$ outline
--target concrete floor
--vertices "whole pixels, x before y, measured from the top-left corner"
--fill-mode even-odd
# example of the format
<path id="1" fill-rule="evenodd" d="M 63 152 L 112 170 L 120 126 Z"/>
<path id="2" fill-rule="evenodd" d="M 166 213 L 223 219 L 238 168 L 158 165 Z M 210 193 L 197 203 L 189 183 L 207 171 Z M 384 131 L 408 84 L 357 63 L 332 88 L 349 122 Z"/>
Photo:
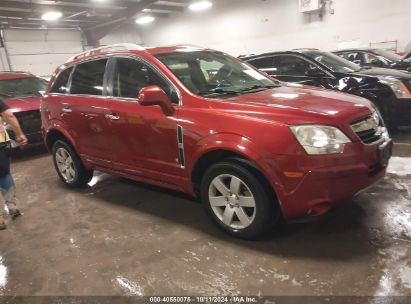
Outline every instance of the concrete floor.
<path id="1" fill-rule="evenodd" d="M 383 181 L 324 219 L 311 223 L 287 225 L 266 240 L 255 242 L 234 239 L 219 231 L 206 217 L 200 204 L 180 194 L 122 179 L 104 176 L 92 187 L 79 191 L 66 189 L 58 180 L 49 155 L 36 151 L 26 152 L 14 158 L 13 169 L 24 216 L 10 223 L 7 230 L 0 233 L 0 295 L 16 296 L 33 295 L 51 296 L 76 295 L 239 295 L 336 295 L 376 296 L 381 295 L 411 295 L 411 170 L 410 166 L 411 156 L 411 133 L 399 135 L 395 152 L 400 154 L 390 168 L 390 173 Z"/>

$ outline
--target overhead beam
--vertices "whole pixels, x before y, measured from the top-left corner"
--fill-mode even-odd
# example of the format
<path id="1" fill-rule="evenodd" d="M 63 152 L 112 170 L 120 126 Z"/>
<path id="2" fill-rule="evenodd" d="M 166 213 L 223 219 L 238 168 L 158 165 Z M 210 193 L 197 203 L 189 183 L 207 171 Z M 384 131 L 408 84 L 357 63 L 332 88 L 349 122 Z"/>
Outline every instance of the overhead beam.
<path id="1" fill-rule="evenodd" d="M 129 21 L 134 18 L 136 14 L 158 1 L 159 0 L 142 0 L 137 3 L 133 3 L 129 4 L 126 10 L 119 12 L 115 14 L 110 18 L 104 22 L 98 24 L 85 29 L 84 30 L 89 45 L 98 46 L 99 44 L 99 40 L 106 36 L 110 32 L 116 29 Z"/>
<path id="2" fill-rule="evenodd" d="M 54 7 L 58 7 L 63 8 L 63 7 L 86 8 L 94 8 L 110 10 L 119 10 L 124 9 L 125 6 L 117 5 L 119 3 L 115 1 L 116 5 L 112 5 L 108 3 L 100 2 L 94 2 L 86 0 L 76 0 L 64 1 L 60 0 L 46 1 L 32 0 L 28 1 L 22 0 L 0 0 L 0 6 L 6 5 L 11 7 L 20 8 L 27 8 L 28 6 L 49 7 L 47 8 Z"/>
<path id="3" fill-rule="evenodd" d="M 41 13 L 52 10 L 60 10 L 64 13 L 72 14 L 86 10 L 84 6 L 80 4 L 71 6 L 61 7 L 61 2 L 53 2 L 53 4 L 40 4 L 24 2 L 17 2 L 13 1 L 1 0 L 0 3 L 0 10 L 8 11 L 31 12 L 37 12 Z M 112 14 L 117 11 L 124 9 L 120 7 L 112 8 L 100 7 L 97 2 L 95 6 L 87 5 L 86 7 L 88 11 L 98 14 Z"/>
<path id="4" fill-rule="evenodd" d="M 150 6 L 149 5 L 149 9 L 161 11 L 174 12 L 183 12 L 185 8 L 181 6 L 172 6 L 162 5 L 154 4 Z"/>

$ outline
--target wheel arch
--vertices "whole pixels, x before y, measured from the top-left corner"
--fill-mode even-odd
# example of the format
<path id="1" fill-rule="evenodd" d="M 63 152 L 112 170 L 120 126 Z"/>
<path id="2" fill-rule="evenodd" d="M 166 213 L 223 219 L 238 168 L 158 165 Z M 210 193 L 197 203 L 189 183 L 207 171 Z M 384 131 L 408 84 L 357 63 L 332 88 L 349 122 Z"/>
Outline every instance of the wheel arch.
<path id="1" fill-rule="evenodd" d="M 70 136 L 65 132 L 64 131 L 57 128 L 53 128 L 48 131 L 45 137 L 45 142 L 48 149 L 51 153 L 54 144 L 56 141 L 61 140 L 66 141 L 69 145 L 73 147 L 74 150 L 74 145 L 72 140 Z"/>
<path id="2" fill-rule="evenodd" d="M 242 165 L 248 168 L 252 173 L 258 177 L 267 193 L 274 201 L 279 203 L 279 199 L 276 191 L 269 179 L 264 169 L 250 156 L 233 149 L 225 148 L 217 148 L 215 149 L 211 149 L 203 153 L 197 160 L 192 168 L 191 175 L 191 180 L 193 188 L 195 194 L 198 195 L 201 182 L 202 179 L 206 170 L 212 165 L 219 162 L 228 161 L 234 162 Z"/>

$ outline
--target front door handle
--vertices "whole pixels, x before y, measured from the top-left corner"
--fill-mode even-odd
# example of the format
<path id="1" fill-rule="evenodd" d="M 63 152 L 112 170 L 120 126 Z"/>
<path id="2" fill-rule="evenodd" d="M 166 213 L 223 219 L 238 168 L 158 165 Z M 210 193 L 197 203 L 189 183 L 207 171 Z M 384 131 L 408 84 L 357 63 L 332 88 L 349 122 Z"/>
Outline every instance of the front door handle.
<path id="1" fill-rule="evenodd" d="M 67 113 L 71 113 L 72 111 L 73 110 L 69 107 L 64 107 L 63 109 L 62 107 L 62 112 Z"/>
<path id="2" fill-rule="evenodd" d="M 107 114 L 105 115 L 106 119 L 113 120 L 120 120 L 120 117 L 118 115 L 114 114 Z"/>

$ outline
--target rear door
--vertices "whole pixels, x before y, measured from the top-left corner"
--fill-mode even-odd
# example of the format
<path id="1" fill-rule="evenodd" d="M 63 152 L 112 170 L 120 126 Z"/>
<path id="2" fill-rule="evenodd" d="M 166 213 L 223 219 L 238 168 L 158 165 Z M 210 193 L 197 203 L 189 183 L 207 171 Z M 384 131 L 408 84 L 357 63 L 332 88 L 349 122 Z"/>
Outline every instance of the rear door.
<path id="1" fill-rule="evenodd" d="M 165 181 L 174 184 L 179 184 L 179 180 L 175 177 L 181 175 L 182 165 L 179 161 L 177 135 L 179 98 L 175 87 L 153 66 L 139 57 L 117 57 L 111 59 L 110 66 L 111 73 L 109 84 L 111 98 L 107 99 L 107 105 L 110 110 L 109 116 L 105 123 L 107 146 L 117 167 L 132 174 L 139 175 L 152 179 Z M 175 103 L 176 111 L 173 116 L 166 116 L 159 106 L 139 106 L 138 97 L 140 89 L 153 85 L 160 86 Z"/>
<path id="2" fill-rule="evenodd" d="M 106 162 L 109 151 L 104 135 L 106 131 L 104 128 L 105 124 L 105 116 L 109 111 L 105 102 L 106 88 L 106 82 L 105 73 L 108 61 L 107 57 L 77 64 L 71 77 L 70 96 L 63 104 L 62 115 L 75 141 L 78 151 L 83 157 L 92 162 L 98 164 Z"/>

